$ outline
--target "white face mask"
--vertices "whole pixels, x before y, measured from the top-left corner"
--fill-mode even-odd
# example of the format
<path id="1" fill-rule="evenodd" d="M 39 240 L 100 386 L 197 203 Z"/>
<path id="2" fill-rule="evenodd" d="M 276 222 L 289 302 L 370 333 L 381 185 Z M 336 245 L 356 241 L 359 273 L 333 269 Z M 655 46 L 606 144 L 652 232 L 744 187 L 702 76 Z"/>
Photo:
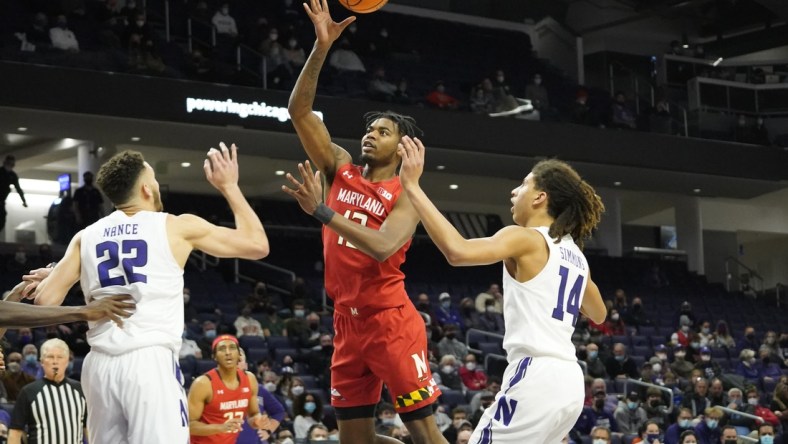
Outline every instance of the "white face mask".
<path id="1" fill-rule="evenodd" d="M 665 361 L 667 359 L 667 355 L 663 353 L 657 353 L 656 355 L 660 360 Z"/>
<path id="2" fill-rule="evenodd" d="M 446 365 L 442 367 L 442 372 L 447 374 L 452 372 L 454 369 L 454 367 L 450 365 Z"/>
<path id="3" fill-rule="evenodd" d="M 476 363 L 474 362 L 467 362 L 465 365 L 466 369 L 469 371 L 474 371 L 476 368 Z"/>
<path id="4" fill-rule="evenodd" d="M 293 395 L 298 396 L 304 393 L 304 387 L 302 386 L 293 386 L 291 389 L 291 393 L 292 391 Z"/>
<path id="5" fill-rule="evenodd" d="M 277 386 L 276 383 L 270 382 L 268 382 L 264 384 L 264 388 L 268 391 L 272 393 L 275 392 Z"/>
<path id="6" fill-rule="evenodd" d="M 607 444 L 608 442 L 607 440 L 601 439 L 594 439 L 592 442 L 592 444 Z"/>
<path id="7" fill-rule="evenodd" d="M 748 398 L 748 404 L 751 405 L 755 406 L 758 405 L 759 401 L 758 398 Z"/>

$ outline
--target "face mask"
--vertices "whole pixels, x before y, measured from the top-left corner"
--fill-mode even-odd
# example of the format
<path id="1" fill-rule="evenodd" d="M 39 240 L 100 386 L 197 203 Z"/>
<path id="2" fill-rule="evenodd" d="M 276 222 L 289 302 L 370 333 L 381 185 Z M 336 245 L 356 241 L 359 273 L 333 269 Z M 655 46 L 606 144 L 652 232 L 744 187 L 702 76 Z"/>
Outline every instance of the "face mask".
<path id="1" fill-rule="evenodd" d="M 217 333 L 215 329 L 212 329 L 205 331 L 204 336 L 209 339 L 213 339 L 215 338 Z"/>
<path id="2" fill-rule="evenodd" d="M 656 355 L 661 361 L 665 361 L 667 359 L 667 355 L 663 353 L 657 353 Z"/>
<path id="3" fill-rule="evenodd" d="M 620 317 L 619 314 L 614 314 L 611 316 L 611 320 L 616 321 L 618 321 Z"/>
<path id="4" fill-rule="evenodd" d="M 638 408 L 638 404 L 639 403 L 630 401 L 628 402 L 627 403 L 627 407 L 631 410 L 635 410 Z"/>
<path id="5" fill-rule="evenodd" d="M 749 360 L 750 365 L 751 364 L 755 364 L 757 361 L 758 360 L 754 357 Z"/>
<path id="6" fill-rule="evenodd" d="M 25 263 L 27 259 L 26 257 L 26 253 L 22 252 L 17 252 L 15 255 L 15 260 L 19 263 Z"/>
<path id="7" fill-rule="evenodd" d="M 380 31 L 380 36 L 384 38 L 386 38 L 388 37 L 388 33 L 386 29 L 384 29 Z"/>
<path id="8" fill-rule="evenodd" d="M 294 441 L 290 438 L 288 437 L 281 441 L 281 444 L 294 444 Z"/>
<path id="9" fill-rule="evenodd" d="M 184 304 L 188 304 L 190 299 L 190 295 L 188 294 L 184 294 L 183 296 Z"/>
<path id="10" fill-rule="evenodd" d="M 723 441 L 723 444 L 737 444 L 737 439 L 727 439 Z"/>
<path id="11" fill-rule="evenodd" d="M 31 365 L 36 363 L 37 359 L 36 355 L 30 354 L 25 356 L 25 360 L 28 364 L 32 364 Z"/>
<path id="12" fill-rule="evenodd" d="M 294 39 L 292 39 L 288 41 L 288 46 L 291 48 L 295 48 L 297 44 L 297 41 Z"/>
<path id="13" fill-rule="evenodd" d="M 272 41 L 276 41 L 278 38 L 278 34 L 272 34 L 274 33 L 270 34 L 269 35 L 269 39 Z"/>
<path id="14" fill-rule="evenodd" d="M 542 79 L 541 78 L 538 78 L 534 79 L 534 84 L 536 85 L 540 85 L 542 83 Z"/>
<path id="15" fill-rule="evenodd" d="M 683 352 L 677 352 L 675 353 L 675 357 L 678 359 L 682 359 L 684 358 L 686 353 L 682 351 Z"/>
<path id="16" fill-rule="evenodd" d="M 696 342 L 693 342 L 689 345 L 693 348 L 696 349 L 700 347 L 700 343 Z"/>
<path id="17" fill-rule="evenodd" d="M 293 386 L 291 389 L 291 393 L 292 391 L 293 395 L 298 396 L 304 393 L 304 387 L 302 386 Z"/>
<path id="18" fill-rule="evenodd" d="M 623 355 L 616 355 L 615 358 L 615 360 L 619 362 L 623 362 L 625 360 L 625 356 Z"/>
<path id="19" fill-rule="evenodd" d="M 774 442 L 774 437 L 772 436 L 764 436 L 760 437 L 760 443 L 763 444 L 773 444 Z"/>
<path id="20" fill-rule="evenodd" d="M 447 365 L 442 367 L 442 372 L 447 374 L 452 372 L 454 369 L 454 367 L 450 365 Z"/>
<path id="21" fill-rule="evenodd" d="M 660 435 L 660 434 L 656 433 L 658 434 L 647 434 L 646 437 L 646 441 L 649 443 L 653 443 L 654 441 L 659 439 Z"/>
<path id="22" fill-rule="evenodd" d="M 455 333 L 447 333 L 446 336 L 449 340 L 451 340 L 455 339 L 456 335 Z"/>
<path id="23" fill-rule="evenodd" d="M 594 406 L 597 410 L 601 410 L 603 409 L 605 404 L 605 400 L 603 399 L 598 399 L 594 401 Z"/>
<path id="24" fill-rule="evenodd" d="M 316 408 L 316 403 L 312 402 L 306 402 L 304 406 L 305 411 L 310 414 L 314 412 Z"/>
<path id="25" fill-rule="evenodd" d="M 17 362 L 9 362 L 7 365 L 7 369 L 9 373 L 16 374 L 20 373 L 21 371 L 21 367 L 19 363 Z"/>
<path id="26" fill-rule="evenodd" d="M 454 420 L 452 424 L 453 425 L 455 429 L 459 429 L 460 425 L 467 419 L 457 419 L 459 420 Z"/>
<path id="27" fill-rule="evenodd" d="M 465 365 L 466 369 L 469 371 L 474 371 L 476 368 L 476 363 L 474 362 L 467 362 Z"/>
<path id="28" fill-rule="evenodd" d="M 497 76 L 496 79 L 497 82 L 503 82 L 504 80 L 504 76 Z"/>
<path id="29" fill-rule="evenodd" d="M 443 301 L 445 302 L 441 302 L 441 306 L 445 309 L 449 309 L 451 305 L 451 302 L 449 301 Z"/>
<path id="30" fill-rule="evenodd" d="M 596 439 L 592 441 L 592 444 L 607 444 L 608 442 L 607 440 L 603 439 Z"/>
<path id="31" fill-rule="evenodd" d="M 744 336 L 749 340 L 752 341 L 756 338 L 755 337 L 754 333 L 749 333 Z"/>
<path id="32" fill-rule="evenodd" d="M 709 362 L 711 360 L 711 356 L 707 355 L 701 355 L 701 360 L 704 362 Z"/>
<path id="33" fill-rule="evenodd" d="M 294 316 L 297 318 L 303 318 L 305 315 L 305 310 L 301 309 L 298 309 L 294 310 Z"/>
<path id="34" fill-rule="evenodd" d="M 660 373 L 662 369 L 662 368 L 661 364 L 657 363 L 652 365 L 652 369 L 654 373 Z"/>
<path id="35" fill-rule="evenodd" d="M 690 427 L 690 419 L 680 419 L 678 422 L 680 428 L 685 429 Z"/>
<path id="36" fill-rule="evenodd" d="M 759 402 L 759 399 L 757 398 L 748 398 L 748 404 L 750 405 L 757 406 Z"/>
<path id="37" fill-rule="evenodd" d="M 681 331 L 685 333 L 687 333 L 689 330 L 689 326 L 685 325 L 681 326 Z"/>
<path id="38" fill-rule="evenodd" d="M 351 33 L 355 33 L 357 31 L 357 27 L 355 24 L 351 24 L 348 29 Z"/>
<path id="39" fill-rule="evenodd" d="M 143 27 L 145 23 L 145 21 L 140 20 L 136 21 L 137 28 L 138 27 Z"/>
<path id="40" fill-rule="evenodd" d="M 717 426 L 718 421 L 713 419 L 707 419 L 706 422 L 707 427 L 712 430 L 716 428 Z"/>
<path id="41" fill-rule="evenodd" d="M 765 339 L 765 343 L 771 345 L 775 343 L 776 341 L 777 340 L 773 337 L 769 337 Z"/>
<path id="42" fill-rule="evenodd" d="M 395 418 L 383 418 L 385 419 L 381 419 L 381 424 L 383 425 L 390 426 L 395 424 Z"/>
<path id="43" fill-rule="evenodd" d="M 277 385 L 275 383 L 271 382 L 268 382 L 264 384 L 264 388 L 269 392 L 273 393 L 276 389 Z"/>
<path id="44" fill-rule="evenodd" d="M 598 351 L 591 351 L 587 353 L 589 354 L 588 355 L 589 359 L 596 359 L 598 356 Z"/>

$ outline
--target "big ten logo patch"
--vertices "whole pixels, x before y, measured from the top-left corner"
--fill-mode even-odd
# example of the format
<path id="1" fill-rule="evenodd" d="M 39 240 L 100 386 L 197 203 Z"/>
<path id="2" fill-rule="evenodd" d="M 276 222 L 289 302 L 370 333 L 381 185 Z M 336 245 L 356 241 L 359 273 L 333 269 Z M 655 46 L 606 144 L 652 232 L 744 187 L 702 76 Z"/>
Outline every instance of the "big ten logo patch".
<path id="1" fill-rule="evenodd" d="M 381 196 L 390 201 L 393 197 L 392 193 L 391 193 L 382 187 L 379 187 L 377 191 Z"/>

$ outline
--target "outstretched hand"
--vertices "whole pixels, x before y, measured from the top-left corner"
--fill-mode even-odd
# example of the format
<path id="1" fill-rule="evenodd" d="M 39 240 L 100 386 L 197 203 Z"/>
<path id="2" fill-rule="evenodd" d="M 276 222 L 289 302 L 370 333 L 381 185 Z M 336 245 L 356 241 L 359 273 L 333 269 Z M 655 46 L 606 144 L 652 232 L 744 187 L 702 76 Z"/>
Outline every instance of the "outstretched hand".
<path id="1" fill-rule="evenodd" d="M 356 16 L 351 16 L 340 22 L 334 22 L 331 17 L 328 5 L 327 0 L 310 0 L 308 5 L 305 1 L 303 4 L 304 8 L 314 25 L 317 41 L 323 44 L 332 44 L 339 36 L 349 24 L 356 20 Z"/>
<path id="2" fill-rule="evenodd" d="M 96 321 L 108 318 L 122 328 L 124 318 L 128 318 L 136 307 L 131 295 L 126 294 L 124 295 L 115 295 L 93 300 L 84 307 L 87 321 Z"/>
<path id="3" fill-rule="evenodd" d="M 22 291 L 22 297 L 29 299 L 35 299 L 36 294 L 35 291 L 39 284 L 52 273 L 53 267 L 51 266 L 30 270 L 29 274 L 23 275 L 23 281 L 27 284 Z"/>
<path id="4" fill-rule="evenodd" d="M 299 172 L 303 181 L 301 182 L 295 178 L 292 174 L 288 173 L 286 177 L 293 184 L 295 188 L 291 188 L 285 185 L 281 186 L 283 191 L 297 200 L 303 211 L 310 215 L 314 213 L 318 205 L 323 202 L 322 184 L 320 178 L 320 170 L 313 173 L 310 162 L 307 160 L 304 164 L 300 163 L 298 165 Z"/>
<path id="5" fill-rule="evenodd" d="M 237 148 L 235 144 L 231 145 L 230 149 L 222 142 L 220 142 L 220 151 L 212 147 L 207 154 L 207 158 L 204 162 L 204 169 L 208 182 L 220 191 L 222 191 L 227 187 L 237 185 L 239 175 L 238 171 L 237 152 Z"/>
<path id="6" fill-rule="evenodd" d="M 403 136 L 398 146 L 397 152 L 402 160 L 399 177 L 403 187 L 407 189 L 418 186 L 418 181 L 423 173 L 425 154 L 425 148 L 422 142 L 417 138 L 412 138 L 408 136 Z"/>

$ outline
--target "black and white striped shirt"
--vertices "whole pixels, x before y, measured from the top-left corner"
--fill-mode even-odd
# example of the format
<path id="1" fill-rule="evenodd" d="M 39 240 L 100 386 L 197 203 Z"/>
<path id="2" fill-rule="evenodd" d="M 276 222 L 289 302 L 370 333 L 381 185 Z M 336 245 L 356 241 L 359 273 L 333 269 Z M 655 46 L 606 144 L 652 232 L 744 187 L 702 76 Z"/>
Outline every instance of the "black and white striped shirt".
<path id="1" fill-rule="evenodd" d="M 86 402 L 79 382 L 67 378 L 59 383 L 46 379 L 41 379 L 24 386 L 19 395 L 15 405 L 10 428 L 24 431 L 27 430 L 28 444 L 81 444 L 86 420 Z"/>

